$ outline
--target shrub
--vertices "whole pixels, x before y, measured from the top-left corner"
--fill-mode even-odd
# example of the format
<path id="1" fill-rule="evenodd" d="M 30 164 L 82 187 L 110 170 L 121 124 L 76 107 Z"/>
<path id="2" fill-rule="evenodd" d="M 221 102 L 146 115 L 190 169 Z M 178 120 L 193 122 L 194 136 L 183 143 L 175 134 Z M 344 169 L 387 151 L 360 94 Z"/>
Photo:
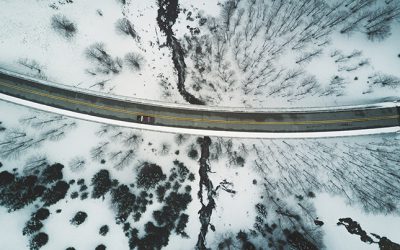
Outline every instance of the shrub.
<path id="1" fill-rule="evenodd" d="M 17 177 L 12 174 L 5 171 L 0 174 L 0 204 L 6 207 L 11 210 L 16 210 L 22 208 L 26 205 L 34 201 L 43 194 L 46 189 L 43 185 L 38 185 L 36 176 L 31 176 Z"/>
<path id="2" fill-rule="evenodd" d="M 196 149 L 192 148 L 188 151 L 188 157 L 194 160 L 196 160 L 198 157 L 198 151 Z"/>
<path id="3" fill-rule="evenodd" d="M 81 195 L 80 199 L 83 200 L 87 199 L 89 194 L 87 193 L 89 192 L 83 192 Z"/>
<path id="4" fill-rule="evenodd" d="M 4 171 L 0 173 L 0 187 L 3 186 L 5 186 L 12 183 L 13 181 L 14 183 L 15 176 L 12 174 L 6 171 Z"/>
<path id="5" fill-rule="evenodd" d="M 102 244 L 98 245 L 95 249 L 96 250 L 105 250 L 106 248 L 106 246 Z"/>
<path id="6" fill-rule="evenodd" d="M 72 198 L 70 199 L 74 199 L 78 198 L 79 194 L 78 192 L 72 192 L 70 196 Z"/>
<path id="7" fill-rule="evenodd" d="M 30 249 L 33 250 L 37 250 L 43 246 L 47 244 L 48 240 L 48 235 L 46 233 L 40 232 L 32 237 L 30 241 Z"/>
<path id="8" fill-rule="evenodd" d="M 39 220 L 43 220 L 47 219 L 50 214 L 49 210 L 46 208 L 41 208 L 37 210 L 34 214 L 34 218 Z"/>
<path id="9" fill-rule="evenodd" d="M 61 35 L 68 39 L 72 38 L 76 33 L 77 31 L 76 25 L 65 17 L 64 15 L 54 15 L 51 19 L 51 25 L 54 30 Z"/>
<path id="10" fill-rule="evenodd" d="M 96 173 L 92 179 L 93 190 L 92 193 L 92 198 L 97 198 L 104 197 L 104 196 L 110 189 L 112 185 L 109 173 L 107 170 L 103 169 Z"/>
<path id="11" fill-rule="evenodd" d="M 23 235 L 31 235 L 39 231 L 43 226 L 42 222 L 34 218 L 31 218 L 30 220 L 26 222 L 25 227 L 23 229 Z"/>
<path id="12" fill-rule="evenodd" d="M 145 163 L 143 167 L 140 170 L 137 177 L 137 183 L 138 187 L 143 187 L 147 189 L 152 188 L 153 188 L 161 181 L 166 179 L 166 175 L 163 174 L 161 167 L 155 164 L 153 164 Z"/>
<path id="13" fill-rule="evenodd" d="M 52 183 L 58 180 L 64 179 L 63 178 L 62 170 L 64 167 L 62 164 L 58 163 L 52 165 L 47 167 L 41 174 L 42 180 L 45 183 Z"/>
<path id="14" fill-rule="evenodd" d="M 177 234 L 179 234 L 185 237 L 189 237 L 188 236 L 184 231 L 184 230 L 189 219 L 189 216 L 186 214 L 182 213 L 180 216 L 175 230 Z"/>
<path id="15" fill-rule="evenodd" d="M 75 215 L 70 221 L 71 224 L 77 226 L 81 225 L 86 219 L 87 217 L 87 213 L 80 211 L 75 214 Z"/>
<path id="16" fill-rule="evenodd" d="M 156 190 L 157 200 L 160 202 L 162 202 L 164 198 L 166 192 L 166 188 L 165 187 L 160 185 L 161 186 L 158 186 Z"/>
<path id="17" fill-rule="evenodd" d="M 56 203 L 60 200 L 65 198 L 66 193 L 67 193 L 70 186 L 69 185 L 69 184 L 64 181 L 58 181 L 58 182 L 45 192 L 42 197 L 42 200 L 45 204 L 45 206 L 49 206 Z"/>
<path id="18" fill-rule="evenodd" d="M 117 210 L 117 222 L 124 222 L 132 211 L 133 209 L 133 204 L 135 203 L 136 197 L 135 195 L 131 193 L 127 185 L 121 185 L 117 187 L 117 188 L 112 190 L 111 193 L 112 202 L 116 208 Z"/>
<path id="19" fill-rule="evenodd" d="M 100 235 L 104 236 L 108 233 L 109 229 L 108 225 L 102 225 L 104 226 L 100 227 L 99 232 Z"/>
<path id="20" fill-rule="evenodd" d="M 168 244 L 170 234 L 170 230 L 166 227 L 159 227 L 155 226 L 152 222 L 148 222 L 145 226 L 145 230 L 146 234 L 144 238 L 139 240 L 138 245 L 138 249 L 161 249 L 163 245 L 164 246 L 167 246 Z"/>

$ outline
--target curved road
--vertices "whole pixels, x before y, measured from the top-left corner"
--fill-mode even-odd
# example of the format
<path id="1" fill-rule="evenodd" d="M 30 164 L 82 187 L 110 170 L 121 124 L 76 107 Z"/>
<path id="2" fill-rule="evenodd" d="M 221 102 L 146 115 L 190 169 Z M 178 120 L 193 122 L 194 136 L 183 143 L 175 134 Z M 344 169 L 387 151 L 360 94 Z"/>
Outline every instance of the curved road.
<path id="1" fill-rule="evenodd" d="M 240 110 L 234 111 L 196 106 L 175 105 L 155 103 L 148 103 L 141 101 L 134 101 L 122 98 L 110 97 L 65 86 L 52 84 L 45 84 L 44 82 L 16 74 L 0 71 L 0 93 L 46 105 L 63 109 L 105 118 L 138 123 L 137 116 L 147 116 L 155 118 L 155 125 L 197 129 L 249 132 L 321 132 L 379 128 L 400 126 L 400 108 L 395 105 L 383 106 L 355 107 L 332 109 L 311 109 L 307 111 L 294 110 L 276 111 Z"/>

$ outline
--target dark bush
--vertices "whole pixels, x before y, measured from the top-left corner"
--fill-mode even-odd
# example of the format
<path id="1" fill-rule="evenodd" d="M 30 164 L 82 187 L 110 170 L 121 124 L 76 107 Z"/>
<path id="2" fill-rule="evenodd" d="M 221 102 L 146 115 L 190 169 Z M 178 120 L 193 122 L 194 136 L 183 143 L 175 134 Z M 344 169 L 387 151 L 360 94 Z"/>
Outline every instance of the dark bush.
<path id="1" fill-rule="evenodd" d="M 58 180 L 64 179 L 63 178 L 62 170 L 64 167 L 62 164 L 58 163 L 57 163 L 50 166 L 49 166 L 42 172 L 41 177 L 42 182 L 47 183 L 52 183 Z"/>
<path id="2" fill-rule="evenodd" d="M 80 211 L 75 214 L 75 215 L 70 221 L 71 224 L 77 226 L 81 225 L 86 219 L 87 217 L 87 213 Z"/>
<path id="3" fill-rule="evenodd" d="M 99 232 L 100 235 L 104 236 L 108 233 L 109 229 L 108 225 L 102 225 L 104 226 L 100 227 Z"/>
<path id="4" fill-rule="evenodd" d="M 48 240 L 48 235 L 45 233 L 41 232 L 33 236 L 30 240 L 30 249 L 33 250 L 37 250 L 43 246 L 47 244 Z"/>
<path id="5" fill-rule="evenodd" d="M 137 183 L 138 187 L 143 187 L 147 189 L 152 188 L 153 188 L 161 181 L 166 179 L 166 177 L 163 173 L 161 167 L 155 164 L 153 164 L 145 163 L 141 168 L 139 171 L 137 178 Z"/>
<path id="6" fill-rule="evenodd" d="M 188 204 L 192 201 L 190 194 L 184 193 L 184 194 L 173 192 L 171 192 L 170 195 L 165 198 L 165 206 L 163 206 L 161 210 L 157 210 L 153 212 L 153 216 L 158 225 L 167 226 L 172 229 L 175 225 L 175 221 L 178 219 L 181 212 L 182 211 L 186 209 Z"/>
<path id="7" fill-rule="evenodd" d="M 161 186 L 158 186 L 156 190 L 157 200 L 160 202 L 162 202 L 164 198 L 166 192 L 166 188 L 164 186 L 160 185 Z"/>
<path id="8" fill-rule="evenodd" d="M 189 216 L 187 214 L 183 213 L 180 216 L 175 230 L 177 234 L 181 235 L 185 237 L 189 237 L 188 236 L 184 231 L 184 230 L 189 219 Z"/>
<path id="9" fill-rule="evenodd" d="M 43 186 L 37 184 L 37 176 L 31 176 L 17 177 L 7 172 L 1 172 L 1 178 L 2 185 L 0 185 L 0 205 L 4 206 L 11 210 L 15 210 L 19 209 L 32 202 L 42 195 L 46 188 Z"/>
<path id="10" fill-rule="evenodd" d="M 176 160 L 173 162 L 176 167 L 177 165 L 177 171 L 179 175 L 180 181 L 180 182 L 184 182 L 184 181 L 190 173 L 189 169 L 181 162 L 180 162 Z"/>
<path id="11" fill-rule="evenodd" d="M 15 177 L 14 174 L 10 173 L 6 171 L 2 171 L 4 172 L 0 172 L 0 187 L 3 186 L 7 185 L 13 182 L 14 182 Z"/>
<path id="12" fill-rule="evenodd" d="M 172 188 L 173 188 L 174 191 L 178 191 L 181 186 L 181 184 L 177 181 L 175 181 L 175 182 Z"/>
<path id="13" fill-rule="evenodd" d="M 93 176 L 92 181 L 93 190 L 92 193 L 92 198 L 97 198 L 104 197 L 104 196 L 110 189 L 112 185 L 112 184 L 109 173 L 107 170 L 103 169 L 101 170 Z"/>
<path id="14" fill-rule="evenodd" d="M 105 250 L 106 248 L 106 246 L 102 244 L 98 245 L 95 249 L 96 250 Z"/>
<path id="15" fill-rule="evenodd" d="M 165 200 L 167 205 L 170 206 L 177 211 L 182 211 L 186 209 L 188 204 L 192 201 L 190 194 L 184 193 L 183 194 L 181 193 L 171 192 L 169 196 L 167 196 Z"/>
<path id="16" fill-rule="evenodd" d="M 198 151 L 196 149 L 192 148 L 193 149 L 190 149 L 188 153 L 188 157 L 194 160 L 196 160 L 198 157 Z"/>
<path id="17" fill-rule="evenodd" d="M 167 246 L 168 244 L 170 234 L 170 230 L 166 227 L 159 227 L 155 226 L 152 222 L 148 222 L 145 226 L 145 230 L 146 234 L 142 239 L 138 240 L 137 245 L 139 250 L 150 249 L 160 249 L 164 246 Z"/>
<path id="18" fill-rule="evenodd" d="M 190 173 L 188 177 L 189 181 L 194 181 L 195 179 L 195 175 L 192 173 Z"/>
<path id="19" fill-rule="evenodd" d="M 116 207 L 117 213 L 117 222 L 124 222 L 132 211 L 133 209 L 133 204 L 135 203 L 136 197 L 135 195 L 131 193 L 127 185 L 121 185 L 111 191 L 111 196 L 113 205 Z"/>
<path id="20" fill-rule="evenodd" d="M 42 220 L 43 220 L 47 219 L 50 214 L 49 210 L 46 208 L 41 208 L 39 209 L 33 214 L 35 219 Z"/>
<path id="21" fill-rule="evenodd" d="M 86 191 L 88 187 L 86 185 L 82 185 L 79 190 L 81 192 L 85 191 L 85 189 Z"/>
<path id="22" fill-rule="evenodd" d="M 72 192 L 70 196 L 73 200 L 74 199 L 78 198 L 79 194 L 78 192 Z"/>
<path id="23" fill-rule="evenodd" d="M 31 218 L 30 220 L 26 222 L 25 227 L 23 229 L 23 235 L 31 235 L 39 231 L 43 226 L 42 222 L 34 218 Z"/>
<path id="24" fill-rule="evenodd" d="M 66 193 L 67 193 L 69 188 L 69 184 L 64 181 L 59 181 L 49 189 L 47 190 L 46 191 L 42 197 L 42 200 L 45 204 L 45 206 L 49 206 L 56 203 L 60 200 L 65 198 Z"/>
<path id="25" fill-rule="evenodd" d="M 87 192 L 83 192 L 80 197 L 81 200 L 84 200 L 88 198 L 89 193 Z"/>
<path id="26" fill-rule="evenodd" d="M 133 217 L 135 222 L 139 221 L 141 217 L 141 213 L 140 212 L 136 212 Z"/>
<path id="27" fill-rule="evenodd" d="M 51 25 L 54 30 L 58 33 L 66 38 L 71 38 L 76 34 L 77 30 L 76 25 L 65 17 L 64 15 L 54 15 L 51 20 Z"/>
<path id="28" fill-rule="evenodd" d="M 237 156 L 235 160 L 236 164 L 240 166 L 244 166 L 245 162 L 245 159 L 243 157 L 239 156 Z"/>

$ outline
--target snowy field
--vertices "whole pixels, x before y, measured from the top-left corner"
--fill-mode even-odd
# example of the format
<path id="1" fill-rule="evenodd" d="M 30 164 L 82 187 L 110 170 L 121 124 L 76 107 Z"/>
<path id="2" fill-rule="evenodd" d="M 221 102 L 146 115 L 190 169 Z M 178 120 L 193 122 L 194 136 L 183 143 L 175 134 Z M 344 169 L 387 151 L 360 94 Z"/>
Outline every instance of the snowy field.
<path id="1" fill-rule="evenodd" d="M 154 1 L 129 0 L 97 1 L 50 0 L 46 1 L 0 0 L 0 67 L 10 70 L 61 83 L 107 93 L 147 99 L 181 103 L 193 103 L 217 106 L 242 107 L 288 107 L 331 106 L 379 102 L 386 98 L 398 98 L 400 91 L 400 48 L 398 44 L 400 37 L 400 4 L 397 0 L 284 1 L 254 0 L 216 1 L 212 0 L 194 1 L 179 1 L 178 7 L 171 2 L 169 9 L 163 12 L 167 2 L 160 0 L 161 7 Z"/>
<path id="2" fill-rule="evenodd" d="M 104 124 L 37 110 L 0 100 L 0 250 L 49 250 L 202 249 L 284 249 L 315 250 L 400 249 L 400 132 L 361 135 L 368 131 L 357 131 L 358 135 L 323 138 L 302 138 L 246 139 L 149 131 L 142 123 L 143 129 Z M 368 104 L 400 99 L 400 2 L 396 0 L 239 0 L 222 1 L 160 0 L 155 1 L 133 0 L 0 0 L 0 68 L 41 79 L 109 94 L 167 102 L 227 107 L 283 108 L 298 107 L 319 107 Z"/>
<path id="3" fill-rule="evenodd" d="M 35 236 L 44 233 L 49 237 L 41 249 L 93 249 L 102 244 L 108 249 L 143 249 L 147 246 L 166 249 L 193 249 L 201 244 L 212 249 L 251 249 L 246 247 L 253 246 L 264 249 L 287 248 L 303 249 L 296 242 L 321 249 L 379 249 L 377 235 L 398 243 L 399 207 L 400 188 L 398 179 L 400 138 L 398 134 L 392 134 L 320 139 L 276 139 L 266 140 L 248 139 L 210 138 L 155 132 L 124 128 L 69 118 L 50 113 L 46 113 L 2 101 L 0 105 L 1 120 L 0 145 L 1 179 L 0 194 L 0 219 L 5 226 L 0 227 L 1 249 L 36 249 Z M 372 242 L 362 242 L 359 235 L 350 235 L 344 226 L 336 225 L 343 217 L 356 221 Z M 37 177 L 36 184 L 46 188 L 43 194 L 34 196 L 34 187 L 19 184 L 32 175 Z M 50 191 L 60 182 L 65 182 L 69 187 L 49 197 Z M 36 219 L 39 208 L 49 209 L 49 217 L 41 221 Z M 79 211 L 88 216 L 77 224 L 73 219 Z M 62 164 L 58 172 L 45 170 L 56 163 Z M 107 224 L 108 233 L 100 235 L 100 228 Z M 203 227 L 207 228 L 202 241 L 198 237 Z M 145 170 L 150 166 L 154 167 L 149 178 Z M 101 169 L 107 178 L 98 177 Z M 303 236 L 296 239 L 294 231 Z M 14 182 L 7 181 L 12 174 Z"/>

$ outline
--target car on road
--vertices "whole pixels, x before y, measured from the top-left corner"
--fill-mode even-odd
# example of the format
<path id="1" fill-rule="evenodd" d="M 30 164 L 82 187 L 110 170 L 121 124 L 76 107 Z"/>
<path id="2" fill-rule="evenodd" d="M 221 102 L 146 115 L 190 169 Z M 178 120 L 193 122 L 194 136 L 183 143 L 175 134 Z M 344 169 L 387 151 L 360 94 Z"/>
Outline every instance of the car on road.
<path id="1" fill-rule="evenodd" d="M 155 122 L 155 117 L 150 116 L 138 115 L 137 117 L 137 121 L 141 123 L 150 124 L 154 124 Z"/>

